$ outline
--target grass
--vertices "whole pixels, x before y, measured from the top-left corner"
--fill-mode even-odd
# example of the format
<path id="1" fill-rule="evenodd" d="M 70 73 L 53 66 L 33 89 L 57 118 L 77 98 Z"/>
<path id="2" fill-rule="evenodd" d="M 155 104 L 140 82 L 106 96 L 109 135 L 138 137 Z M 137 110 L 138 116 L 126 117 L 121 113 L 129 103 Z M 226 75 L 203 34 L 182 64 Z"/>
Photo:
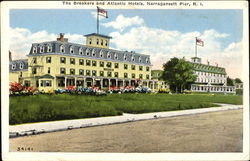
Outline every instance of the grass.
<path id="1" fill-rule="evenodd" d="M 94 96 L 61 94 L 59 95 L 43 95 L 10 97 L 10 125 L 23 123 L 36 122 L 58 120 L 74 119 L 107 116 L 121 115 L 123 112 L 128 113 L 141 113 L 165 111 L 182 110 L 187 109 L 202 108 L 219 106 L 213 103 L 240 104 L 242 104 L 242 96 L 228 95 L 209 95 L 201 94 L 179 95 L 157 94 L 113 94 L 100 97 Z"/>

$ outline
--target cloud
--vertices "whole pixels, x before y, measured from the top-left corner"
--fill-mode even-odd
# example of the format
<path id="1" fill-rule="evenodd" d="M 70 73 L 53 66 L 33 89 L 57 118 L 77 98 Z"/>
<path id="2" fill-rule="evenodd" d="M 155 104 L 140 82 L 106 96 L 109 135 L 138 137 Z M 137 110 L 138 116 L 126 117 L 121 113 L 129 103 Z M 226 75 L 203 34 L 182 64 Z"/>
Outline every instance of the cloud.
<path id="1" fill-rule="evenodd" d="M 54 41 L 59 36 L 57 35 L 52 33 L 48 33 L 48 32 L 44 30 L 33 33 L 29 30 L 24 28 L 10 28 L 10 50 L 12 53 L 13 60 L 14 59 L 19 59 L 28 58 L 25 56 L 29 53 L 32 43 L 36 43 L 50 41 Z M 81 35 L 67 33 L 66 32 L 65 37 L 69 39 L 70 42 L 85 44 L 85 38 Z"/>
<path id="2" fill-rule="evenodd" d="M 192 32 L 184 33 L 177 31 L 169 31 L 155 28 L 151 28 L 144 26 L 140 26 L 138 27 L 133 27 L 128 31 L 124 33 L 117 31 L 110 34 L 112 37 L 111 42 L 114 46 L 112 47 L 122 50 L 135 51 L 140 53 L 145 54 L 151 55 L 151 62 L 153 65 L 153 69 L 161 69 L 163 63 L 167 62 L 170 58 L 175 57 L 183 58 L 184 57 L 188 60 L 195 55 L 195 37 L 201 38 L 205 43 L 204 47 L 197 46 L 197 50 L 198 56 L 202 58 L 203 63 L 207 63 L 207 59 L 214 66 L 216 61 L 221 67 L 225 67 L 230 77 L 239 77 L 241 78 L 242 50 L 241 42 L 236 42 L 232 43 L 225 47 L 223 47 L 223 39 L 229 36 L 229 35 L 225 33 L 221 33 L 213 29 L 206 30 L 202 33 L 198 32 Z"/>
<path id="3" fill-rule="evenodd" d="M 124 16 L 120 14 L 121 15 L 118 15 L 115 21 L 113 21 L 106 23 L 101 24 L 106 27 L 111 27 L 118 30 L 122 32 L 124 29 L 130 26 L 140 26 L 144 24 L 144 20 L 138 16 L 130 17 L 124 17 Z"/>

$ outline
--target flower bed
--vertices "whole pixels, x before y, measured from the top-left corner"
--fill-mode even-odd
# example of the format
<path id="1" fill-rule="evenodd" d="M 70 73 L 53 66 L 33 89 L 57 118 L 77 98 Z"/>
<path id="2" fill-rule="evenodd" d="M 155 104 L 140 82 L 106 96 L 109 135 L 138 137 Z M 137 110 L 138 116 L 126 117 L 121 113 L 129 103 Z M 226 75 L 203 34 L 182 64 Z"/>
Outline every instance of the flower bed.
<path id="1" fill-rule="evenodd" d="M 15 96 L 28 95 L 33 95 L 38 93 L 38 90 L 32 86 L 28 87 L 26 87 L 22 85 L 19 83 L 15 82 L 11 82 L 10 85 L 9 91 L 11 96 Z"/>

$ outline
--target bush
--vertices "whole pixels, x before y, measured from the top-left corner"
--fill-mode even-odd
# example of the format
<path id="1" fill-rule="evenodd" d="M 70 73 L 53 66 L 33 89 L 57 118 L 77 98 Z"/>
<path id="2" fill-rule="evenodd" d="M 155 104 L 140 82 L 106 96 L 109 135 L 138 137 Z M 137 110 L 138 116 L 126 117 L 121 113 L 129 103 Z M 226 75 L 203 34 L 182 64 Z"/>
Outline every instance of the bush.
<path id="1" fill-rule="evenodd" d="M 168 93 L 166 94 L 170 93 L 170 89 L 164 89 L 162 88 L 158 90 L 158 93 Z"/>
<path id="2" fill-rule="evenodd" d="M 236 89 L 236 95 L 243 95 L 243 89 Z"/>

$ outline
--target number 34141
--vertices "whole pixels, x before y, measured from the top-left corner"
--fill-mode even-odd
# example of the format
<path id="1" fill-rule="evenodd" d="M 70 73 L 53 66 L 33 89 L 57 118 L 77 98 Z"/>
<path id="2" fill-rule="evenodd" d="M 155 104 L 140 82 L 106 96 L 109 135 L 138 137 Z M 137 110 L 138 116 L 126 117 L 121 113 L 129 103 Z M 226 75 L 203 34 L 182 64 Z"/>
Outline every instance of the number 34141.
<path id="1" fill-rule="evenodd" d="M 31 147 L 17 147 L 17 151 L 33 151 L 33 148 Z"/>

